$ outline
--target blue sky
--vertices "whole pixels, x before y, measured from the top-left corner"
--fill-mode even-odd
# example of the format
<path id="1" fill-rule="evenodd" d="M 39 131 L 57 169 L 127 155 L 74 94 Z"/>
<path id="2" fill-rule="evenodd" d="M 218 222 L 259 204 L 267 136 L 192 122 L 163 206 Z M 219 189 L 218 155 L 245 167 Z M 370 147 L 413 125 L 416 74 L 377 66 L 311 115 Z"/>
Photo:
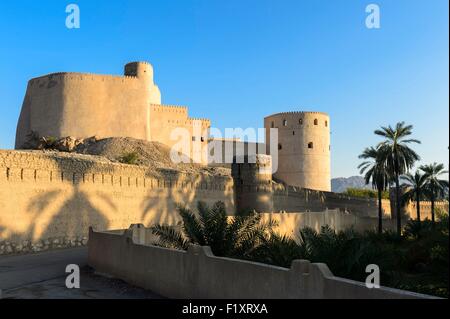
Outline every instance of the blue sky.
<path id="1" fill-rule="evenodd" d="M 331 117 L 332 139 L 332 177 L 357 175 L 358 157 L 363 148 L 379 141 L 372 131 L 380 126 L 403 121 L 414 125 L 414 136 L 422 141 L 422 145 L 415 147 L 425 163 L 434 161 L 448 163 L 449 127 L 449 86 L 448 0 L 387 0 L 383 1 L 343 0 L 240 0 L 102 1 L 77 0 L 31 1 L 0 1 L 0 115 L 0 148 L 13 148 L 17 120 L 28 79 L 51 72 L 64 71 L 122 74 L 125 62 L 145 59 L 154 65 L 156 82 L 160 87 L 164 104 L 188 105 L 192 117 L 210 117 L 213 127 L 262 127 L 264 116 L 281 111 L 308 110 L 328 112 Z M 72 2 L 78 4 L 81 11 L 81 29 L 70 30 L 65 27 L 65 7 Z M 371 3 L 378 4 L 381 10 L 381 29 L 366 29 L 366 6 Z"/>

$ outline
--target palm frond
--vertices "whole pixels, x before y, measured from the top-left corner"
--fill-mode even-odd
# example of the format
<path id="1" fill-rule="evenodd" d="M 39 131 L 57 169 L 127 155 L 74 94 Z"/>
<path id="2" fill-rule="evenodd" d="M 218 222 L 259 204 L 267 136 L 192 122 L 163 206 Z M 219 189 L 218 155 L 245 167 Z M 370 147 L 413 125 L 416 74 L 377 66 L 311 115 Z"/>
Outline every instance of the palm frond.
<path id="1" fill-rule="evenodd" d="M 149 228 L 153 234 L 158 236 L 158 240 L 156 244 L 163 247 L 170 248 L 174 248 L 178 249 L 187 250 L 189 243 L 184 239 L 183 235 L 172 226 L 164 225 L 155 225 Z"/>
<path id="2" fill-rule="evenodd" d="M 201 245 L 206 245 L 205 239 L 201 223 L 193 213 L 189 209 L 180 206 L 178 209 L 179 214 L 183 220 L 182 229 L 185 236 L 189 239 L 191 243 Z"/>

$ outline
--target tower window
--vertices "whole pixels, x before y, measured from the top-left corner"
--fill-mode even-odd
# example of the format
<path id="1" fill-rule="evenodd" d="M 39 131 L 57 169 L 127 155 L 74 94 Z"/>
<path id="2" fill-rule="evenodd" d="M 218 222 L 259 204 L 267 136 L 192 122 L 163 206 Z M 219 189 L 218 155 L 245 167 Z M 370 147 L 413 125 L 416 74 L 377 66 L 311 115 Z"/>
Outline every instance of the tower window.
<path id="1" fill-rule="evenodd" d="M 282 145 L 280 144 L 278 144 L 278 150 L 282 150 Z"/>
<path id="2" fill-rule="evenodd" d="M 301 117 L 299 120 L 299 124 L 302 125 L 303 125 L 303 120 Z"/>
<path id="3" fill-rule="evenodd" d="M 271 123 L 271 128 L 275 128 L 273 127 L 275 126 L 273 120 Z"/>
<path id="4" fill-rule="evenodd" d="M 285 118 L 283 121 L 283 126 L 287 126 L 287 121 Z"/>
<path id="5" fill-rule="evenodd" d="M 203 137 L 201 137 L 201 142 L 204 142 L 205 140 L 205 138 Z"/>
<path id="6" fill-rule="evenodd" d="M 318 125 L 318 119 L 315 119 L 314 121 L 314 125 Z"/>
<path id="7" fill-rule="evenodd" d="M 309 142 L 308 144 L 308 148 L 311 149 L 313 149 L 313 142 Z"/>
<path id="8" fill-rule="evenodd" d="M 295 131 L 294 132 L 293 130 L 292 135 L 295 135 Z"/>
<path id="9" fill-rule="evenodd" d="M 196 141 L 196 137 L 194 136 L 192 136 L 192 141 Z"/>
<path id="10" fill-rule="evenodd" d="M 328 127 L 328 121 L 325 121 L 325 127 Z"/>

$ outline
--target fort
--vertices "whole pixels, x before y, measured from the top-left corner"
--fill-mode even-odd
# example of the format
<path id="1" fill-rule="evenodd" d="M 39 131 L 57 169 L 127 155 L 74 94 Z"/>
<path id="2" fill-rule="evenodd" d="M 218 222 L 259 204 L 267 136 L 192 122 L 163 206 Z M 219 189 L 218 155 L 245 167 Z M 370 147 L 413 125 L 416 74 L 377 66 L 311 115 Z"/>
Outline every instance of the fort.
<path id="1" fill-rule="evenodd" d="M 18 123 L 15 143 L 16 149 L 22 148 L 30 131 L 36 132 L 41 136 L 61 137 L 72 136 L 79 138 L 85 138 L 93 136 L 104 137 L 131 137 L 148 141 L 160 142 L 172 147 L 177 141 L 171 138 L 171 133 L 176 128 L 183 128 L 190 133 L 192 141 L 206 144 L 210 121 L 206 119 L 197 119 L 189 118 L 187 108 L 178 106 L 161 105 L 161 92 L 153 79 L 153 68 L 148 62 L 133 62 L 125 65 L 124 76 L 103 75 L 80 73 L 54 73 L 29 80 Z M 200 155 L 194 153 L 194 147 L 188 147 L 193 151 L 188 156 L 195 158 Z"/>
<path id="2" fill-rule="evenodd" d="M 189 118 L 187 107 L 162 105 L 160 92 L 153 79 L 153 68 L 148 62 L 134 62 L 126 65 L 124 76 L 71 73 L 55 73 L 29 80 L 17 128 L 16 150 L 0 150 L 0 254 L 23 253 L 86 244 L 90 225 L 97 231 L 128 228 L 132 224 L 152 225 L 158 223 L 175 225 L 180 221 L 175 207 L 180 203 L 193 208 L 200 199 L 208 204 L 223 201 L 230 215 L 239 210 L 254 209 L 268 218 L 277 219 L 281 232 L 294 236 L 300 227 L 308 226 L 317 229 L 328 224 L 339 230 L 352 226 L 359 230 L 374 229 L 379 208 L 376 199 L 352 197 L 330 191 L 330 119 L 327 114 L 318 112 L 301 112 L 279 113 L 265 117 L 266 144 L 256 144 L 258 150 L 265 149 L 267 154 L 250 154 L 250 142 L 230 141 L 245 146 L 245 155 L 236 155 L 223 174 L 211 173 L 208 169 L 189 173 L 175 169 L 154 169 L 144 166 L 117 163 L 100 156 L 58 152 L 21 150 L 31 131 L 43 136 L 84 138 L 95 136 L 99 138 L 130 137 L 150 142 L 157 142 L 173 147 L 178 141 L 173 139 L 172 131 L 181 128 L 189 133 L 188 142 L 208 146 L 210 120 Z M 386 228 L 394 229 L 394 222 L 391 218 L 391 202 L 383 199 L 384 223 Z M 423 202 L 422 218 L 430 216 L 429 203 Z M 404 209 L 404 219 L 409 218 L 414 212 L 411 204 Z M 227 140 L 212 140 L 215 146 L 222 148 Z M 276 148 L 270 147 L 274 133 L 278 135 Z M 435 204 L 448 210 L 448 202 Z M 195 157 L 194 146 L 188 156 Z M 276 158 L 277 170 L 271 173 Z"/>

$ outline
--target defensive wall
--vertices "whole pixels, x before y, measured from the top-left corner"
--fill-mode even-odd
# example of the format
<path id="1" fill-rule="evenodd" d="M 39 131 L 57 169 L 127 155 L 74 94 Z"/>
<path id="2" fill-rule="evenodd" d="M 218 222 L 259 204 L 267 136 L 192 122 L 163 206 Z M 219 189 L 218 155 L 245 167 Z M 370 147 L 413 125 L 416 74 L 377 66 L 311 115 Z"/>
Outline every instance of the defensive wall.
<path id="1" fill-rule="evenodd" d="M 73 136 L 79 138 L 85 138 L 96 135 L 100 137 L 128 136 L 148 140 L 148 133 L 147 128 L 150 120 L 148 108 L 149 103 L 161 104 L 161 99 L 158 87 L 153 84 L 153 70 L 150 64 L 140 63 L 141 69 L 139 73 L 130 73 L 126 70 L 124 76 L 64 72 L 51 74 L 32 79 L 28 83 L 26 92 L 17 128 L 16 141 L 16 148 L 21 148 L 26 139 L 26 135 L 31 131 L 38 132 L 40 136 L 47 136 L 60 137 Z"/>
<path id="2" fill-rule="evenodd" d="M 188 111 L 187 107 L 179 106 L 174 106 L 154 104 L 149 104 L 150 117 L 149 130 L 149 141 L 156 141 L 165 144 L 175 151 L 180 152 L 189 156 L 189 158 L 184 158 L 186 162 L 202 163 L 205 164 L 208 162 L 207 152 L 208 148 L 209 129 L 211 124 L 209 120 L 204 118 L 192 118 L 188 116 Z"/>
<path id="3" fill-rule="evenodd" d="M 101 230 L 129 227 L 129 223 L 143 223 L 147 225 L 158 223 L 175 225 L 179 221 L 176 206 L 178 202 L 194 208 L 199 200 L 212 204 L 219 200 L 225 202 L 228 211 L 233 211 L 234 204 L 232 179 L 228 176 L 186 175 L 171 171 L 149 171 L 142 167 L 112 163 L 95 157 L 69 154 L 52 155 L 40 152 L 0 151 L 0 254 L 35 251 L 86 244 L 89 225 Z"/>
<path id="4" fill-rule="evenodd" d="M 297 241 L 299 240 L 299 233 L 301 229 L 308 227 L 320 232 L 321 228 L 326 225 L 337 231 L 342 231 L 352 227 L 355 231 L 362 232 L 369 230 L 377 230 L 377 219 L 372 217 L 364 217 L 349 213 L 344 212 L 338 209 L 328 209 L 324 211 L 316 211 L 292 213 L 281 213 L 277 212 L 273 213 L 262 213 L 262 220 L 267 221 L 271 220 L 276 221 L 278 225 L 275 229 L 279 233 L 287 235 Z M 383 229 L 392 231 L 396 231 L 396 221 L 386 216 L 383 220 Z M 404 226 L 408 220 L 404 219 L 403 224 Z"/>
<path id="5" fill-rule="evenodd" d="M 142 225 L 133 225 L 129 229 L 115 232 L 99 232 L 89 229 L 89 240 L 88 264 L 98 272 L 119 278 L 129 283 L 155 292 L 165 297 L 195 299 L 199 298 L 232 299 L 362 299 L 427 299 L 435 297 L 401 290 L 383 287 L 372 289 L 367 288 L 364 283 L 337 277 L 335 277 L 326 265 L 321 263 L 311 263 L 306 260 L 294 260 L 290 269 L 253 262 L 214 256 L 210 248 L 191 245 L 187 251 L 162 248 L 150 245 L 148 238 L 150 232 Z"/>
<path id="6" fill-rule="evenodd" d="M 288 234 L 297 234 L 298 227 L 309 226 L 317 229 L 326 224 L 342 228 L 353 223 L 360 229 L 372 229 L 376 227 L 377 205 L 375 199 L 361 199 L 338 194 L 301 189 L 276 184 L 271 191 L 267 189 L 268 181 L 262 178 L 263 188 L 253 183 L 250 176 L 246 176 L 246 182 L 236 189 L 232 175 L 218 176 L 185 174 L 175 171 L 151 171 L 143 167 L 110 162 L 100 157 L 66 153 L 15 151 L 0 150 L 0 254 L 23 253 L 70 246 L 85 245 L 87 241 L 88 227 L 93 226 L 96 230 L 123 229 L 134 223 L 141 223 L 147 226 L 157 223 L 175 225 L 180 221 L 175 207 L 179 202 L 194 209 L 198 200 L 211 204 L 223 200 L 230 215 L 234 213 L 236 208 L 237 190 L 252 200 L 273 194 L 273 201 L 263 202 L 261 207 L 269 207 L 265 213 L 271 213 L 280 220 L 280 229 Z M 388 202 L 384 201 L 386 218 L 385 225 L 389 224 Z M 435 207 L 443 207 L 444 203 L 437 203 Z M 330 213 L 335 209 L 340 210 L 338 214 Z M 423 217 L 427 214 L 424 206 Z"/>
<path id="7" fill-rule="evenodd" d="M 266 150 L 266 145 L 263 143 L 243 141 L 239 139 L 229 138 L 210 138 L 208 143 L 209 151 L 208 149 L 209 162 L 208 162 L 210 166 L 217 166 L 231 168 L 233 161 L 234 156 L 245 156 L 259 154 L 265 154 Z"/>

